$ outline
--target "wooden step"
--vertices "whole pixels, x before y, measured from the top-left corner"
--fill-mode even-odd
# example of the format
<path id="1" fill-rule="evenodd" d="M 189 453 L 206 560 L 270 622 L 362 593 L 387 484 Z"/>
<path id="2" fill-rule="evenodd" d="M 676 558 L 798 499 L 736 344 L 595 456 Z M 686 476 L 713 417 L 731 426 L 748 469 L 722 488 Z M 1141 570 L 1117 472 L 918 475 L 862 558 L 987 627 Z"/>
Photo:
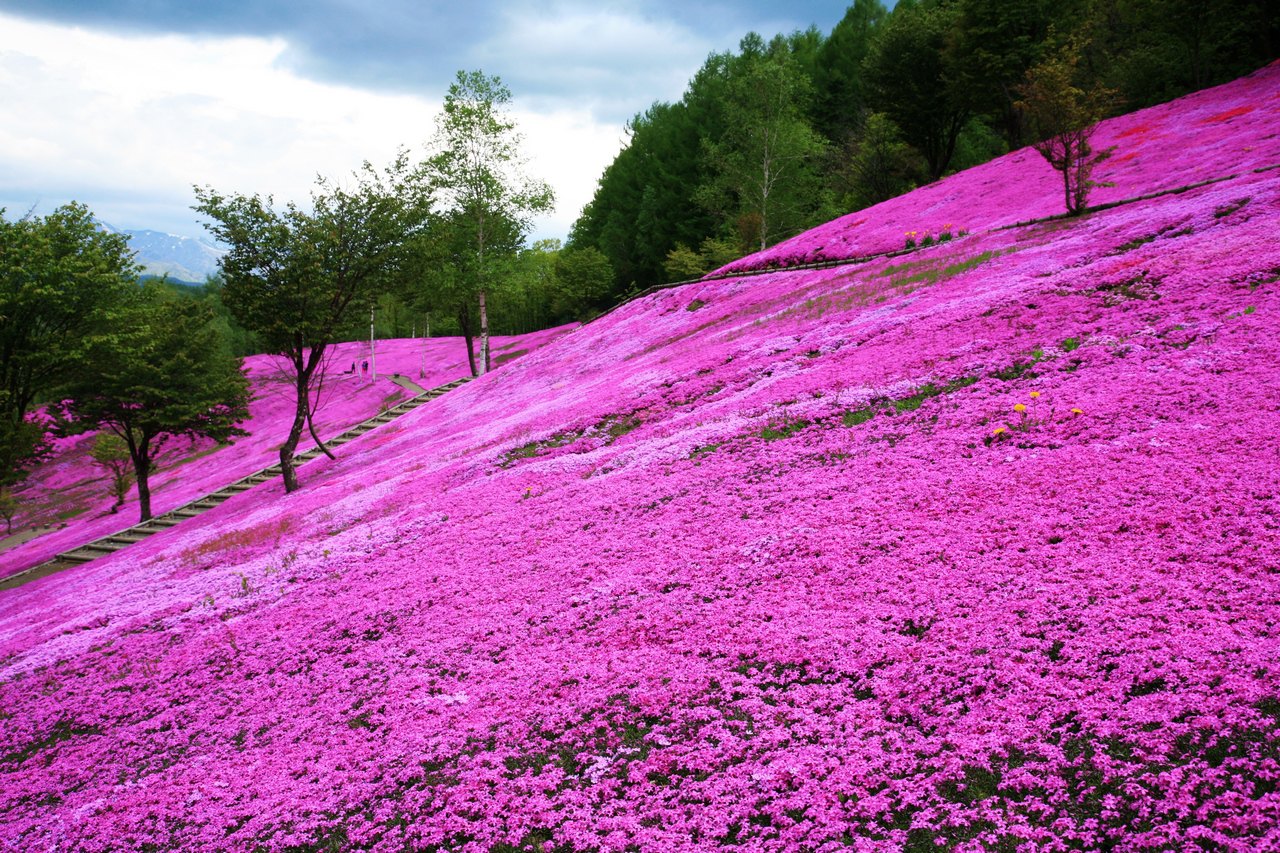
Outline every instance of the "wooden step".
<path id="1" fill-rule="evenodd" d="M 79 551 L 86 551 L 97 552 L 100 554 L 112 553 L 126 546 L 119 544 L 113 544 L 105 540 L 98 540 L 86 544 L 77 549 Z"/>
<path id="2" fill-rule="evenodd" d="M 105 538 L 104 542 L 119 543 L 122 547 L 142 541 L 150 536 L 155 534 L 159 530 L 155 529 L 132 530 Z"/>
<path id="3" fill-rule="evenodd" d="M 117 534 L 96 541 L 59 555 L 44 565 L 85 563 L 135 543 L 215 507 L 231 497 L 282 476 L 282 467 L 276 464 L 241 479 L 211 494 Z M 375 416 L 347 430 L 327 443 L 330 448 L 347 443 L 472 380 L 475 377 L 465 376 L 403 400 Z M 302 464 L 322 455 L 323 451 L 317 447 L 293 457 L 296 464 Z"/>

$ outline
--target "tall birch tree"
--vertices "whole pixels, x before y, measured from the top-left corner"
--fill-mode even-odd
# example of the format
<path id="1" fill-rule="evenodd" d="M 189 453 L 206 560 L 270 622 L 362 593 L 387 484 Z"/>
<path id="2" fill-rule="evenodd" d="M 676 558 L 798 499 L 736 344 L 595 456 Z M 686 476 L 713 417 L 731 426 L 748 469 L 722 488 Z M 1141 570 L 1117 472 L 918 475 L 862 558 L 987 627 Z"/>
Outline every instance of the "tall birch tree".
<path id="1" fill-rule="evenodd" d="M 725 129 L 721 138 L 703 142 L 713 177 L 699 192 L 699 200 L 709 208 L 737 214 L 738 229 L 744 243 L 762 249 L 813 224 L 823 201 L 816 168 L 827 144 L 808 122 L 805 114 L 813 89 L 786 41 L 777 38 L 769 47 L 754 33 L 741 40 L 741 56 L 729 61 L 724 104 Z"/>
<path id="2" fill-rule="evenodd" d="M 480 362 L 472 358 L 473 376 L 490 370 L 486 297 L 494 285 L 494 272 L 503 262 L 511 261 L 532 224 L 532 215 L 553 209 L 554 195 L 547 183 L 528 177 L 520 150 L 522 139 L 508 111 L 511 93 L 498 77 L 485 75 L 482 71 L 459 71 L 445 98 L 425 170 L 445 209 L 445 220 L 465 244 L 467 257 L 456 265 L 459 283 L 479 307 Z M 470 325 L 463 328 L 470 357 L 472 346 Z"/>

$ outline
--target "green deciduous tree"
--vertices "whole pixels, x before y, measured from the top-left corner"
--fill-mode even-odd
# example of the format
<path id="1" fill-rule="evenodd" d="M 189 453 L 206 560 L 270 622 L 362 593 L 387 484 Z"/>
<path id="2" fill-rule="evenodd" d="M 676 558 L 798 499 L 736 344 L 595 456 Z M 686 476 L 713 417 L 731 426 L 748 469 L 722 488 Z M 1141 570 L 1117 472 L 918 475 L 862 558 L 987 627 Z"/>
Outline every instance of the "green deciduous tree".
<path id="1" fill-rule="evenodd" d="M 223 278 L 222 300 L 241 326 L 255 333 L 268 352 L 284 357 L 290 366 L 295 392 L 295 418 L 279 451 L 285 487 L 290 493 L 299 487 L 293 457 L 305 426 L 319 447 L 328 452 L 315 432 L 312 418 L 317 382 L 330 346 L 353 328 L 357 309 L 367 309 L 378 294 L 409 274 L 410 262 L 430 219 L 430 196 L 402 156 L 381 172 L 366 163 L 348 190 L 321 179 L 313 192 L 311 212 L 291 204 L 281 211 L 273 208 L 272 198 L 236 195 L 224 196 L 211 189 L 196 189 L 196 210 L 209 218 L 208 229 L 230 249 L 221 262 Z"/>
<path id="2" fill-rule="evenodd" d="M 1082 64 L 1092 76 L 1119 92 L 1127 109 L 1134 109 L 1173 99 L 1189 91 L 1228 82 L 1280 57 L 1280 16 L 1272 0 L 1092 0 L 1084 26 L 1091 42 L 1082 52 Z"/>
<path id="3" fill-rule="evenodd" d="M 479 311 L 480 357 L 478 366 L 472 357 L 473 375 L 490 368 L 486 297 L 498 268 L 512 261 L 532 224 L 531 215 L 552 209 L 554 198 L 550 185 L 526 176 L 519 149 L 521 138 L 507 110 L 512 93 L 499 79 L 477 71 L 459 71 L 447 94 L 425 170 L 444 207 L 453 238 L 446 241 L 454 251 L 453 287 L 473 294 Z M 472 358 L 471 331 L 468 324 L 463 330 Z"/>
<path id="4" fill-rule="evenodd" d="M 924 165 L 922 159 L 902 138 L 901 132 L 889 117 L 882 113 L 870 113 L 861 127 L 849 137 L 844 149 L 844 158 L 838 177 L 838 182 L 842 189 L 842 200 L 846 208 L 854 210 L 873 205 L 908 191 L 923 177 Z"/>
<path id="5" fill-rule="evenodd" d="M 1113 94 L 1097 84 L 1086 90 L 1076 84 L 1079 49 L 1075 44 L 1068 44 L 1029 69 L 1019 92 L 1022 97 L 1017 106 L 1025 113 L 1038 139 L 1034 146 L 1051 166 L 1062 174 L 1066 209 L 1072 215 L 1085 211 L 1090 190 L 1096 185 L 1090 177 L 1095 166 L 1110 154 L 1110 150 L 1094 153 L 1090 141 L 1096 122 L 1104 115 Z"/>
<path id="6" fill-rule="evenodd" d="M 116 435 L 127 447 L 137 485 L 141 521 L 151 518 L 150 476 L 156 455 L 168 439 L 176 436 L 207 437 L 223 443 L 244 432 L 236 425 L 248 416 L 249 385 L 208 307 L 189 300 L 181 300 L 148 287 L 122 315 L 112 333 L 95 335 L 86 343 L 82 367 L 68 383 L 60 408 L 63 416 L 81 427 L 98 426 Z"/>
<path id="7" fill-rule="evenodd" d="M 134 474 L 128 445 L 115 433 L 107 431 L 97 433 L 90 451 L 90 456 L 96 464 L 106 469 L 109 478 L 108 485 L 108 492 L 115 500 L 110 512 L 115 513 L 123 506 L 134 481 Z"/>
<path id="8" fill-rule="evenodd" d="M 20 507 L 20 502 L 12 498 L 12 490 L 23 483 L 33 468 L 49 457 L 51 450 L 45 422 L 34 415 L 28 415 L 15 418 L 9 415 L 0 419 L 0 500 L 8 509 L 7 514 L 1 513 L 6 518 L 7 532 L 12 533 L 12 520 Z M 0 405 L 3 405 L 7 392 L 0 391 Z"/>
<path id="9" fill-rule="evenodd" d="M 839 23 L 834 28 L 819 52 L 813 78 L 816 93 L 815 124 L 829 140 L 839 143 L 860 126 L 866 106 L 866 85 L 864 79 L 863 64 L 880 29 L 888 17 L 888 12 L 880 0 L 854 0 Z"/>
<path id="10" fill-rule="evenodd" d="M 555 262 L 556 295 L 552 305 L 557 315 L 584 321 L 593 308 L 598 308 L 600 300 L 607 294 L 613 278 L 613 272 L 608 260 L 603 253 L 593 247 L 560 250 Z"/>
<path id="11" fill-rule="evenodd" d="M 1022 114 L 1016 107 L 1017 87 L 1022 81 L 1027 69 L 1041 58 L 1045 38 L 1056 21 L 1068 26 L 1083 15 L 1083 0 L 959 0 L 960 14 L 955 33 L 948 46 L 949 64 L 961 83 L 973 96 L 973 107 L 999 129 L 1008 149 L 1018 148 L 1025 144 Z"/>
<path id="12" fill-rule="evenodd" d="M 641 288 L 664 280 L 664 258 L 679 242 L 693 247 L 718 230 L 718 218 L 694 200 L 695 192 L 706 181 L 707 167 L 702 151 L 702 137 L 717 137 L 722 122 L 717 92 L 722 83 L 721 54 L 709 59 L 681 103 L 656 103 L 629 122 L 627 144 L 600 178 L 594 200 L 586 206 L 573 228 L 567 245 L 574 247 L 593 246 L 606 254 L 616 276 L 610 296 L 617 299 L 633 288 Z"/>
<path id="13" fill-rule="evenodd" d="M 950 5 L 898 5 L 877 37 L 864 65 L 872 108 L 888 115 L 901 130 L 906 140 L 924 155 L 930 179 L 937 179 L 947 171 L 959 136 L 972 113 L 974 92 L 965 85 L 948 47 L 956 32 L 958 9 Z"/>
<path id="14" fill-rule="evenodd" d="M 33 408 L 56 397 L 82 363 L 85 344 L 93 335 L 112 329 L 121 307 L 136 290 L 137 269 L 125 237 L 100 230 L 86 206 L 73 203 L 59 208 L 44 218 L 28 215 L 14 221 L 7 220 L 0 209 L 0 497 L 6 496 L 47 453 L 44 422 L 34 416 Z"/>

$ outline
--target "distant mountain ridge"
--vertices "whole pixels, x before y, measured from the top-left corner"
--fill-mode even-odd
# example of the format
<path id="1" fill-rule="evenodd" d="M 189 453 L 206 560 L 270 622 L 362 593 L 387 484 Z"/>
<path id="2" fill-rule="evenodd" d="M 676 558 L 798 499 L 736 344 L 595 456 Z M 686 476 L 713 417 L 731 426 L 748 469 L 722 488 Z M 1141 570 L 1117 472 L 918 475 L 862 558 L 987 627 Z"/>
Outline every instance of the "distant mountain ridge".
<path id="1" fill-rule="evenodd" d="M 105 231 L 128 235 L 130 248 L 136 253 L 136 260 L 143 268 L 144 274 L 160 276 L 167 275 L 170 279 L 193 284 L 200 284 L 217 271 L 219 261 L 226 251 L 202 239 L 187 237 L 151 230 L 127 230 L 115 228 L 106 223 L 98 222 Z"/>

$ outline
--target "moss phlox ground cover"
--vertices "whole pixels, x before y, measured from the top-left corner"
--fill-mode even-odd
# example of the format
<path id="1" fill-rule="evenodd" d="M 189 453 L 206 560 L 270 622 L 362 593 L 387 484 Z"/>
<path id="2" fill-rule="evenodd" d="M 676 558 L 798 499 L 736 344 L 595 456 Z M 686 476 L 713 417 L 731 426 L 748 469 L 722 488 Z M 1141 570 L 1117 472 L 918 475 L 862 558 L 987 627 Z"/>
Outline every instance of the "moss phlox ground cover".
<path id="1" fill-rule="evenodd" d="M 1112 149 L 1112 155 L 1097 168 L 1093 179 L 1101 184 L 1090 195 L 1090 205 L 1103 204 L 1280 164 L 1280 139 L 1275 135 L 1274 116 L 1280 109 L 1277 63 L 1239 81 L 1101 123 L 1091 143 L 1095 151 Z M 921 188 L 909 194 L 848 215 L 728 265 L 716 272 L 745 271 L 892 252 L 927 239 L 1006 225 L 1063 213 L 1061 175 L 1050 168 L 1034 149 L 1025 148 Z"/>
<path id="2" fill-rule="evenodd" d="M 16 849 L 647 851 L 1214 849 L 1247 851 L 1280 848 L 1280 410 L 1280 241 L 1280 172 L 1269 170 L 1064 221 L 970 234 L 909 255 L 859 265 L 698 283 L 645 297 L 419 409 L 314 467 L 295 495 L 251 495 L 115 555 L 0 595 L 0 838 Z M 1181 136 L 1187 175 L 1214 178 L 1237 164 L 1200 138 L 1201 119 L 1275 97 L 1276 68 L 1154 111 L 1165 136 Z M 973 206 L 992 224 L 1023 217 L 1018 160 L 1007 158 L 1010 205 Z M 1213 123 L 1252 122 L 1240 133 L 1275 146 L 1277 111 L 1251 110 Z M 1160 184 L 1161 166 L 1137 158 L 1129 194 Z M 1153 119 L 1140 114 L 1103 126 L 1110 135 Z"/>
<path id="3" fill-rule="evenodd" d="M 15 521 L 16 528 L 49 525 L 47 533 L 20 546 L 0 552 L 0 578 L 29 567 L 93 539 L 115 532 L 137 521 L 137 498 L 132 494 L 118 514 L 111 514 L 105 470 L 92 464 L 89 455 L 96 433 L 55 440 L 56 451 L 49 464 L 41 466 L 17 494 L 23 505 Z M 158 515 L 218 489 L 236 479 L 278 462 L 278 449 L 288 431 L 294 412 L 294 390 L 283 362 L 271 356 L 253 356 L 244 363 L 254 394 L 245 428 L 251 434 L 223 448 L 208 440 L 169 440 L 161 453 L 156 471 L 152 474 L 153 510 Z M 360 364 L 370 356 L 368 341 L 335 345 L 317 394 L 316 427 L 322 438 L 329 438 L 378 413 L 382 409 L 412 395 L 390 380 L 391 373 L 398 373 L 429 389 L 469 374 L 463 340 L 452 338 L 380 341 L 376 343 L 378 380 L 362 377 Z M 511 355 L 532 350 L 567 330 L 561 327 L 530 335 L 494 338 L 494 355 L 499 364 Z M 299 453 L 313 446 L 310 436 L 304 433 Z"/>

